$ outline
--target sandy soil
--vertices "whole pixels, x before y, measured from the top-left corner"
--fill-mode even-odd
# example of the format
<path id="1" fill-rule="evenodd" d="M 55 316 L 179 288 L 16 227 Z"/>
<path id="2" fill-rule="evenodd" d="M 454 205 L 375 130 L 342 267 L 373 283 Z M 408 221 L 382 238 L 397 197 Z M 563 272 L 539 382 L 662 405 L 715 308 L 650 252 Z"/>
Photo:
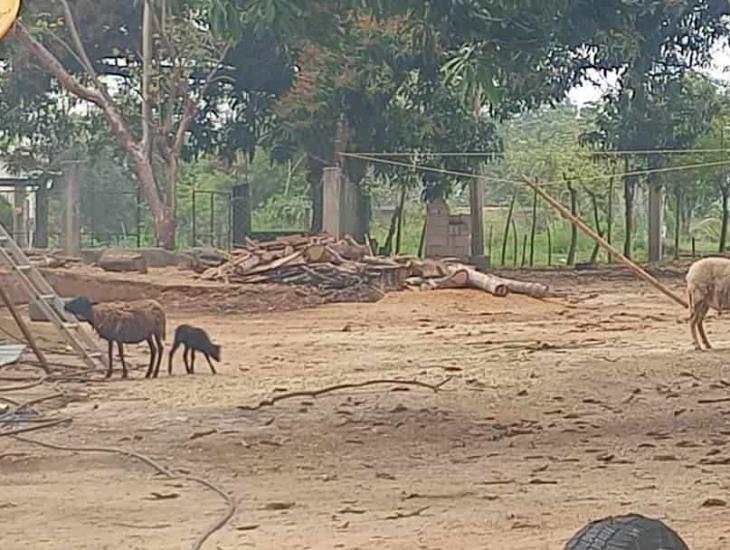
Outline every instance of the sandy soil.
<path id="1" fill-rule="evenodd" d="M 548 276 L 566 295 L 543 302 L 517 296 L 500 299 L 472 291 L 407 292 L 392 294 L 375 305 L 332 305 L 286 313 L 220 314 L 193 311 L 182 303 L 171 309 L 172 326 L 184 320 L 205 327 L 224 347 L 224 361 L 216 377 L 199 361 L 195 376 L 183 376 L 179 357 L 175 376 L 152 380 L 114 381 L 63 387 L 76 396 L 58 412 L 75 418 L 70 426 L 34 435 L 39 439 L 64 445 L 111 446 L 145 453 L 171 469 L 207 478 L 235 496 L 239 507 L 232 521 L 209 540 L 205 548 L 218 549 L 559 549 L 585 522 L 612 514 L 638 512 L 668 521 L 693 549 L 716 550 L 730 548 L 727 497 L 730 486 L 730 402 L 704 403 L 729 396 L 726 370 L 729 320 L 713 317 L 708 322 L 710 338 L 721 350 L 702 354 L 693 352 L 683 309 L 629 277 Z M 218 495 L 192 483 L 165 480 L 140 463 L 113 455 L 55 452 L 4 438 L 0 443 L 0 548 L 13 549 L 185 549 L 226 510 Z M 286 401 L 254 412 L 238 409 L 279 392 L 375 378 L 401 378 L 436 383 L 453 376 L 441 392 L 385 386 Z M 146 358 L 143 348 L 133 356 L 141 368 Z"/>

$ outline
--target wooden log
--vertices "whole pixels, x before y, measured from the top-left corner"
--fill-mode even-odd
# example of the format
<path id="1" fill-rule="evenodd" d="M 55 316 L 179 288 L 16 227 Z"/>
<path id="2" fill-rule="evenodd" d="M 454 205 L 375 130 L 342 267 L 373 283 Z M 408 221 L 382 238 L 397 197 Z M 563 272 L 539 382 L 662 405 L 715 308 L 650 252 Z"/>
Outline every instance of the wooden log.
<path id="1" fill-rule="evenodd" d="M 435 278 L 441 278 L 449 275 L 450 271 L 444 262 L 438 260 L 428 259 L 422 260 L 413 260 L 410 265 L 411 272 L 414 276 L 426 279 Z"/>
<path id="2" fill-rule="evenodd" d="M 403 267 L 403 264 L 392 260 L 388 258 L 372 256 L 366 256 L 362 258 L 361 263 L 369 266 L 380 267 Z"/>
<path id="3" fill-rule="evenodd" d="M 257 275 L 272 271 L 284 266 L 292 264 L 296 262 L 303 263 L 303 251 L 299 251 L 287 256 L 276 260 L 272 262 L 257 267 L 249 271 L 246 275 Z"/>
<path id="4" fill-rule="evenodd" d="M 477 271 L 467 266 L 461 265 L 452 268 L 452 282 L 462 287 L 473 287 L 480 288 L 499 296 L 503 296 L 509 293 L 523 294 L 536 298 L 544 298 L 549 292 L 549 286 L 539 283 L 525 282 L 506 278 L 491 274 L 485 274 Z M 468 278 L 464 285 L 464 277 L 461 272 L 467 272 Z M 496 294 L 490 288 L 499 291 Z M 457 273 L 460 276 L 454 277 Z"/>
<path id="5" fill-rule="evenodd" d="M 326 261 L 326 245 L 318 244 L 314 244 L 307 247 L 305 253 L 305 257 L 308 263 L 317 263 L 321 262 Z"/>
<path id="6" fill-rule="evenodd" d="M 105 271 L 112 272 L 130 272 L 147 273 L 147 263 L 144 256 L 136 252 L 121 250 L 113 250 L 109 249 L 103 253 L 98 261 L 98 266 Z"/>
<path id="7" fill-rule="evenodd" d="M 323 263 L 342 264 L 346 262 L 346 261 L 336 250 L 332 249 L 330 245 L 322 244 L 315 244 L 307 247 L 304 251 L 304 257 L 307 262 L 312 264 Z"/>
<path id="8" fill-rule="evenodd" d="M 283 243 L 287 246 L 291 246 L 296 248 L 303 247 L 307 246 L 313 242 L 313 238 L 303 235 L 291 235 L 277 238 L 275 242 Z"/>
<path id="9" fill-rule="evenodd" d="M 349 241 L 346 236 L 346 238 L 339 242 L 331 244 L 328 246 L 340 255 L 344 259 L 356 261 L 361 261 L 366 256 L 372 255 L 369 247 L 360 244 L 350 237 Z"/>
<path id="10" fill-rule="evenodd" d="M 523 294 L 537 298 L 543 298 L 548 294 L 549 288 L 544 284 L 518 281 L 476 271 L 472 268 L 464 265 L 459 265 L 451 268 L 451 275 L 442 278 L 426 280 L 427 287 L 435 289 L 458 288 L 474 288 L 483 290 L 499 297 L 503 297 L 510 293 Z"/>
<path id="11" fill-rule="evenodd" d="M 452 281 L 457 284 L 466 287 L 470 287 L 480 289 L 499 297 L 504 297 L 510 292 L 502 280 L 489 274 L 485 274 L 469 268 L 463 267 L 454 272 L 452 276 Z"/>
<path id="12" fill-rule="evenodd" d="M 543 298 L 549 294 L 549 286 L 539 283 L 526 282 L 508 279 L 492 275 L 490 277 L 497 282 L 499 282 L 511 293 L 527 295 L 534 298 Z"/>
<path id="13" fill-rule="evenodd" d="M 503 297 L 507 295 L 509 291 L 502 280 L 492 275 L 482 273 L 463 265 L 452 268 L 450 276 L 441 279 L 436 282 L 434 288 L 474 288 L 483 290 L 499 297 Z"/>

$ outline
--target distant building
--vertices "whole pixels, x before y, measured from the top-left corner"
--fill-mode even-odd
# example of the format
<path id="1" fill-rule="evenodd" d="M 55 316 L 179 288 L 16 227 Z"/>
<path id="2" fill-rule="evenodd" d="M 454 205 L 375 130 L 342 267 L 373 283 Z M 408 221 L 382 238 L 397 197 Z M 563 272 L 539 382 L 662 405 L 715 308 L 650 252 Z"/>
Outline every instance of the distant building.
<path id="1" fill-rule="evenodd" d="M 440 198 L 427 204 L 427 216 L 425 242 L 425 255 L 429 257 L 452 257 L 462 259 L 469 259 L 471 247 L 471 217 L 467 215 L 452 215 L 446 202 Z"/>

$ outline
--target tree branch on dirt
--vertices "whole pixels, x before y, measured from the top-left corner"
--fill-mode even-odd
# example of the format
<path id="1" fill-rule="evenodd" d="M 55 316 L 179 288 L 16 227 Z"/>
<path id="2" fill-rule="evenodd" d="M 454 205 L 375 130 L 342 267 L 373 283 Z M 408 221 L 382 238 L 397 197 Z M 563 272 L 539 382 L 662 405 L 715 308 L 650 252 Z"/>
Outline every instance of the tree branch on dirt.
<path id="1" fill-rule="evenodd" d="M 186 476 L 179 476 L 147 456 L 127 450 L 108 447 L 74 447 L 57 445 L 23 437 L 14 437 L 17 441 L 49 449 L 67 452 L 115 454 L 135 459 L 149 466 L 159 474 L 167 478 L 193 482 L 212 490 L 224 499 L 227 505 L 227 509 L 224 515 L 206 530 L 191 546 L 191 550 L 201 550 L 205 542 L 216 532 L 228 523 L 235 513 L 237 507 L 235 500 L 215 485 L 201 478 Z"/>
<path id="2" fill-rule="evenodd" d="M 405 519 L 420 516 L 424 512 L 430 509 L 430 506 L 425 506 L 410 512 L 403 512 L 399 511 L 395 513 L 384 518 L 386 520 L 394 520 Z"/>
<path id="3" fill-rule="evenodd" d="M 70 423 L 72 420 L 69 418 L 65 418 L 47 422 L 34 426 L 23 428 L 18 429 L 6 432 L 0 432 L 0 437 L 7 436 L 16 436 L 25 433 L 33 432 L 58 426 L 62 424 Z"/>
<path id="4" fill-rule="evenodd" d="M 370 386 L 379 385 L 402 385 L 418 387 L 429 389 L 436 393 L 454 378 L 448 377 L 438 384 L 434 385 L 414 380 L 401 380 L 383 379 L 371 380 L 359 383 L 347 383 L 339 384 L 315 390 L 303 390 L 284 393 L 262 401 L 257 406 L 238 406 L 238 410 L 255 411 L 267 407 L 273 406 L 280 401 L 302 397 L 315 397 L 347 389 L 357 389 Z"/>

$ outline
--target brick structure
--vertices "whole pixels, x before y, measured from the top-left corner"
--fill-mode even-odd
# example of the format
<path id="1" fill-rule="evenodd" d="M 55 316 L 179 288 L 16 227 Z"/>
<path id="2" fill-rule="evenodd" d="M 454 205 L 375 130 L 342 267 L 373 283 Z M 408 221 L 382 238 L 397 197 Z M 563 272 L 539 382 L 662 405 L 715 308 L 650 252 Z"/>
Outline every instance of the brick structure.
<path id="1" fill-rule="evenodd" d="M 471 215 L 451 215 L 448 206 L 444 200 L 438 199 L 427 204 L 427 218 L 424 251 L 427 257 L 454 257 L 467 260 L 470 256 L 471 250 Z"/>

